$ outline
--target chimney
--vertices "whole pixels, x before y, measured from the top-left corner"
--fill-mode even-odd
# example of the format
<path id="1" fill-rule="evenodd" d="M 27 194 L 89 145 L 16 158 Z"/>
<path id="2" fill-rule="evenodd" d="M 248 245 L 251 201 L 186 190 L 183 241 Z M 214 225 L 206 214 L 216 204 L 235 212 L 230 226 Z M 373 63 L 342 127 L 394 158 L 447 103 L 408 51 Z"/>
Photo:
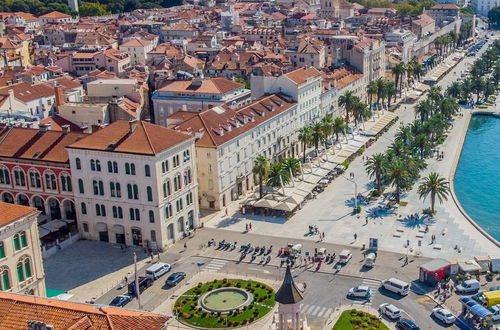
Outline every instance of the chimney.
<path id="1" fill-rule="evenodd" d="M 65 135 L 69 133 L 70 131 L 70 125 L 66 125 L 68 124 L 60 126 L 62 127 L 63 134 Z"/>
<path id="2" fill-rule="evenodd" d="M 40 123 L 39 126 L 39 132 L 46 132 L 51 129 L 51 125 L 50 123 L 48 124 Z"/>
<path id="3" fill-rule="evenodd" d="M 138 122 L 138 120 L 136 119 L 132 120 L 130 120 L 129 123 L 129 132 L 130 134 L 134 132 L 137 126 Z"/>
<path id="4" fill-rule="evenodd" d="M 55 89 L 55 100 L 56 106 L 59 106 L 64 104 L 65 102 L 64 94 L 64 90 L 62 87 L 58 86 L 56 86 Z"/>

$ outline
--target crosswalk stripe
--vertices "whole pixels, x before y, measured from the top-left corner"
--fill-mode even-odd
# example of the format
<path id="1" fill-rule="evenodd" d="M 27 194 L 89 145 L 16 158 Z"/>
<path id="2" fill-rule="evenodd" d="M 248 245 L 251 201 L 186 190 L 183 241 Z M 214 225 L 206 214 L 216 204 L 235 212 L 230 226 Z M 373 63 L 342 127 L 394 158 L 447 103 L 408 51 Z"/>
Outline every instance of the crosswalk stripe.
<path id="1" fill-rule="evenodd" d="M 311 315 L 315 316 L 317 313 L 321 308 L 321 306 L 316 306 L 316 309 L 315 307 L 314 311 L 311 312 Z"/>
<path id="2" fill-rule="evenodd" d="M 307 308 L 307 310 L 304 310 L 305 315 L 306 314 L 310 314 L 310 312 L 316 307 L 313 305 L 309 305 Z"/>
<path id="3" fill-rule="evenodd" d="M 225 260 L 213 260 L 209 263 L 212 264 L 225 264 L 228 262 Z"/>
<path id="4" fill-rule="evenodd" d="M 326 307 L 323 307 L 320 312 L 319 312 L 317 316 L 320 317 L 322 317 L 325 311 L 326 311 Z"/>
<path id="5" fill-rule="evenodd" d="M 325 316 L 325 317 L 329 316 L 334 311 L 332 310 L 334 309 L 330 308 L 326 311 Z"/>
<path id="6" fill-rule="evenodd" d="M 380 283 L 379 281 L 375 280 L 367 279 L 363 279 L 363 284 L 368 283 L 374 284 L 375 285 L 379 285 Z"/>

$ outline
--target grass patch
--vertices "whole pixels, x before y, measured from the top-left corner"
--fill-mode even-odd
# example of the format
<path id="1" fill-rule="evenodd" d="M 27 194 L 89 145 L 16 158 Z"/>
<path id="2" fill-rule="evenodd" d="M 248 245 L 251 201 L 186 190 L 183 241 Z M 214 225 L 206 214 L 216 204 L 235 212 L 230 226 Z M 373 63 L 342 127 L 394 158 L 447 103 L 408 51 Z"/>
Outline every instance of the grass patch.
<path id="1" fill-rule="evenodd" d="M 267 314 L 275 305 L 274 292 L 272 288 L 260 282 L 231 279 L 223 279 L 204 283 L 200 283 L 186 292 L 177 299 L 174 308 L 174 313 L 178 315 L 179 319 L 183 322 L 194 326 L 206 328 L 221 328 L 242 326 L 255 321 Z M 198 301 L 200 297 L 209 291 L 222 287 L 239 287 L 253 294 L 253 302 L 249 305 L 240 310 L 235 311 L 228 314 L 213 313 L 205 311 L 198 307 Z"/>
<path id="2" fill-rule="evenodd" d="M 343 312 L 338 320 L 333 327 L 332 330 L 368 330 L 366 329 L 375 330 L 389 330 L 389 328 L 381 322 L 381 321 L 377 316 L 361 311 L 354 309 L 350 310 L 347 310 Z"/>

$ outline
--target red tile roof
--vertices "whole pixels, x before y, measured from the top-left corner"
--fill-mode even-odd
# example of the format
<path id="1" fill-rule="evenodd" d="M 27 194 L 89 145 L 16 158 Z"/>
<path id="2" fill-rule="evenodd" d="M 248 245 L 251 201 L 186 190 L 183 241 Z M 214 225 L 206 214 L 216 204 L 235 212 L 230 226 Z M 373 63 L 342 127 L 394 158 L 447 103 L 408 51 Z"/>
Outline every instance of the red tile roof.
<path id="1" fill-rule="evenodd" d="M 69 160 L 65 147 L 73 143 L 86 135 L 82 133 L 72 132 L 65 134 L 59 131 L 50 131 L 42 132 L 37 129 L 16 127 L 10 128 L 6 127 L 0 130 L 0 157 L 4 157 L 20 159 L 37 160 L 65 163 Z"/>
<path id="2" fill-rule="evenodd" d="M 33 212 L 35 212 L 38 210 L 36 208 L 20 205 L 0 202 L 0 226 L 3 226 Z M 0 316 L 0 320 L 3 318 Z M 0 323 L 1 326 L 1 320 Z"/>
<path id="3" fill-rule="evenodd" d="M 27 322 L 31 320 L 35 320 L 43 322 L 48 325 L 52 325 L 56 329 L 114 330 L 151 330 L 162 329 L 169 318 L 166 316 L 114 307 L 109 307 L 70 302 L 56 299 L 51 299 L 17 294 L 0 292 L 0 329 L 22 330 L 27 328 Z"/>
<path id="4" fill-rule="evenodd" d="M 70 131 L 73 132 L 77 132 L 82 133 L 84 130 L 77 125 L 72 122 L 61 117 L 57 115 L 53 117 L 48 117 L 41 120 L 40 121 L 41 124 L 50 124 L 51 126 L 50 130 L 53 131 L 63 131 L 62 126 L 65 125 L 69 125 Z"/>
<path id="5" fill-rule="evenodd" d="M 302 84 L 306 82 L 308 78 L 311 78 L 320 77 L 322 73 L 315 68 L 313 67 L 303 67 L 285 74 L 284 76 L 288 78 L 298 85 Z"/>
<path id="6" fill-rule="evenodd" d="M 159 89 L 159 91 L 178 92 L 201 93 L 221 94 L 229 92 L 242 87 L 244 85 L 225 78 L 210 78 L 212 79 L 203 80 L 200 85 L 196 85 L 191 81 L 174 81 L 166 85 Z"/>
<path id="7" fill-rule="evenodd" d="M 457 5 L 449 3 L 444 3 L 446 4 L 438 4 L 432 7 L 431 6 L 431 10 L 437 10 L 448 9 L 457 10 L 460 8 Z"/>
<path id="8" fill-rule="evenodd" d="M 58 19 L 67 18 L 71 18 L 71 15 L 66 14 L 61 12 L 56 11 L 52 11 L 52 12 L 46 14 L 39 17 L 40 18 L 46 18 L 53 19 L 51 18 Z"/>
<path id="9" fill-rule="evenodd" d="M 68 148 L 105 151 L 109 151 L 127 153 L 153 155 L 172 147 L 193 137 L 189 135 L 143 121 L 138 121 L 134 123 L 130 123 L 124 120 L 119 120 L 104 128 L 68 146 Z M 130 125 L 135 127 L 130 132 Z"/>

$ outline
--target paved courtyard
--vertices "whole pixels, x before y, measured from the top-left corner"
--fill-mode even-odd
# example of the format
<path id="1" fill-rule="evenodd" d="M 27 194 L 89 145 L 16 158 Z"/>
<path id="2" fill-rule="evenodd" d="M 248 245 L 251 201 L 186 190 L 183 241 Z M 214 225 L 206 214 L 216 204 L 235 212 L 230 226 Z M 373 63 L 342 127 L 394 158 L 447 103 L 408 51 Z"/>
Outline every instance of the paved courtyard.
<path id="1" fill-rule="evenodd" d="M 402 199 L 409 204 L 390 212 L 385 212 L 378 207 L 383 201 L 383 197 L 367 205 L 362 205 L 363 211 L 359 218 L 351 214 L 355 187 L 358 193 L 366 194 L 372 187 L 373 183 L 365 172 L 363 157 L 359 156 L 354 160 L 344 174 L 336 179 L 316 198 L 309 201 L 287 221 L 277 218 L 243 215 L 237 212 L 227 217 L 221 213 L 215 216 L 204 225 L 211 227 L 244 232 L 246 224 L 252 223 L 252 232 L 274 236 L 317 239 L 317 235 L 308 236 L 308 225 L 316 225 L 325 235 L 325 241 L 354 246 L 369 245 L 369 238 L 379 238 L 379 248 L 389 251 L 398 251 L 410 254 L 419 254 L 430 257 L 442 257 L 446 258 L 469 257 L 477 255 L 489 255 L 499 250 L 497 246 L 487 239 L 464 217 L 451 198 L 437 207 L 437 216 L 433 219 L 422 217 L 422 210 L 430 205 L 428 200 L 420 200 L 416 192 L 418 181 L 412 190 L 405 194 Z M 458 152 L 458 147 L 463 134 L 466 130 L 466 117 L 457 117 L 445 143 L 440 146 L 440 151 L 444 152 L 444 160 L 429 159 L 427 168 L 422 174 L 422 178 L 433 170 L 448 178 Z M 368 157 L 376 153 L 384 152 L 392 142 L 400 124 L 406 124 L 415 120 L 414 109 L 416 104 L 401 106 L 396 112 L 401 121 L 394 125 L 366 150 L 363 156 Z M 461 72 L 476 59 L 467 57 L 438 83 L 444 91 L 451 82 L 459 79 Z M 409 221 L 409 216 L 418 212 L 421 217 L 419 221 Z M 431 235 L 436 235 L 436 242 L 431 245 Z M 429 226 L 429 232 L 424 232 L 425 226 Z M 354 176 L 353 181 L 349 177 L 351 172 Z M 364 222 L 368 216 L 368 225 Z M 353 234 L 357 235 L 356 241 Z"/>

